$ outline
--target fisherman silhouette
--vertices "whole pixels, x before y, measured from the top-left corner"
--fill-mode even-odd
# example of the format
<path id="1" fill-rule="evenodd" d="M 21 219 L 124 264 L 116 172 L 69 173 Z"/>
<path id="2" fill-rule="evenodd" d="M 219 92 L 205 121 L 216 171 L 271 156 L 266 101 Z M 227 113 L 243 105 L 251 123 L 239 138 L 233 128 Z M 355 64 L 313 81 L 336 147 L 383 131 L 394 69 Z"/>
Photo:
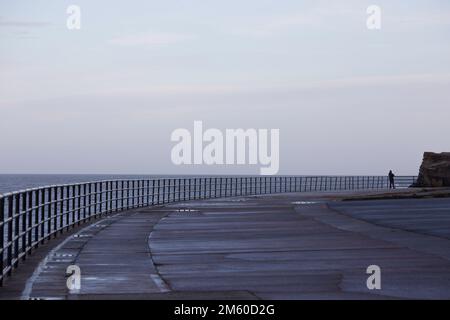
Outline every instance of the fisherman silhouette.
<path id="1" fill-rule="evenodd" d="M 392 171 L 391 169 L 388 174 L 389 180 L 389 189 L 395 189 L 395 181 L 394 179 L 395 175 Z"/>

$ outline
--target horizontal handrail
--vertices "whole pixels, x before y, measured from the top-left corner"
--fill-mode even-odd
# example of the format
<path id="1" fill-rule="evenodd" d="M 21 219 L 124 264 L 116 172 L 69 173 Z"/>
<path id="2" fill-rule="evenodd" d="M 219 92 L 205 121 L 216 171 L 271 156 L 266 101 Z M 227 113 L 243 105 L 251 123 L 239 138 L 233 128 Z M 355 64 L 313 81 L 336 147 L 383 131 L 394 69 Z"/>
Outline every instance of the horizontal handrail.
<path id="1" fill-rule="evenodd" d="M 0 194 L 0 287 L 6 277 L 11 275 L 13 271 L 29 254 L 43 243 L 76 226 L 112 213 L 140 207 L 192 200 L 292 192 L 306 192 L 373 189 L 385 189 L 389 187 L 389 179 L 385 176 L 235 176 L 204 177 L 162 178 L 118 180 L 106 180 L 69 184 L 51 185 Z M 408 187 L 416 181 L 415 176 L 397 176 L 395 185 L 401 188 Z"/>

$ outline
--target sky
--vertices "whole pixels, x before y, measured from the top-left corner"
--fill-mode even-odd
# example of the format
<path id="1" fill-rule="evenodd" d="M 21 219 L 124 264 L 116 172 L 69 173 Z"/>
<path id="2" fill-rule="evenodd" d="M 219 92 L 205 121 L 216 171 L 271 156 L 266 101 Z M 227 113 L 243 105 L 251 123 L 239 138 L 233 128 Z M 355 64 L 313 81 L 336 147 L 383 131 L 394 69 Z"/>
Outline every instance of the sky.
<path id="1" fill-rule="evenodd" d="M 228 166 L 175 166 L 171 160 L 171 133 L 178 128 L 193 129 L 194 120 L 202 120 L 205 128 L 259 128 L 280 130 L 280 174 L 330 175 L 335 174 L 370 175 L 385 174 L 390 168 L 399 175 L 417 175 L 423 151 L 450 152 L 450 2 L 442 0 L 370 0 L 327 1 L 269 0 L 102 1 L 0 0 L 0 173 L 185 174 L 259 174 L 259 166 L 250 165 Z M 367 7 L 375 4 L 381 8 L 381 30 L 370 30 L 366 27 Z M 81 10 L 81 30 L 69 30 L 66 25 L 68 5 L 77 5 Z"/>

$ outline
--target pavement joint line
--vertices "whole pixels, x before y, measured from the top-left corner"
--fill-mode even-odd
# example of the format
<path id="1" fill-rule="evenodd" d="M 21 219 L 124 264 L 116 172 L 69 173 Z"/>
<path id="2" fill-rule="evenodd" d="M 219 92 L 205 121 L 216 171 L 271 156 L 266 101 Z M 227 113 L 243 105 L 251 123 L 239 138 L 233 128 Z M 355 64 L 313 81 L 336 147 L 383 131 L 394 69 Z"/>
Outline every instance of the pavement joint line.
<path id="1" fill-rule="evenodd" d="M 153 281 L 157 286 L 160 291 L 160 292 L 164 293 L 172 291 L 170 289 L 165 282 L 160 276 L 159 274 L 150 274 L 150 276 Z"/>
<path id="2" fill-rule="evenodd" d="M 151 278 L 160 291 L 161 292 L 171 292 L 171 288 L 169 286 L 161 276 L 159 273 L 158 267 L 155 261 L 154 261 L 152 252 L 150 244 L 150 240 L 153 233 L 157 224 L 161 221 L 166 218 L 164 215 L 162 218 L 153 225 L 152 230 L 148 236 L 147 241 L 147 245 L 149 250 L 148 254 L 151 261 L 155 268 L 156 274 L 150 274 Z"/>
<path id="3" fill-rule="evenodd" d="M 85 227 L 79 231 L 74 235 L 69 236 L 57 246 L 51 250 L 39 264 L 35 269 L 33 273 L 30 278 L 26 282 L 25 287 L 21 294 L 20 300 L 30 300 L 32 290 L 34 283 L 45 268 L 51 257 L 55 255 L 57 251 L 58 251 L 71 240 L 77 235 L 91 228 L 93 228 L 98 224 L 102 222 L 102 220 L 98 221 L 98 222 Z M 111 218 L 116 217 L 122 213 L 119 213 L 109 217 Z"/>

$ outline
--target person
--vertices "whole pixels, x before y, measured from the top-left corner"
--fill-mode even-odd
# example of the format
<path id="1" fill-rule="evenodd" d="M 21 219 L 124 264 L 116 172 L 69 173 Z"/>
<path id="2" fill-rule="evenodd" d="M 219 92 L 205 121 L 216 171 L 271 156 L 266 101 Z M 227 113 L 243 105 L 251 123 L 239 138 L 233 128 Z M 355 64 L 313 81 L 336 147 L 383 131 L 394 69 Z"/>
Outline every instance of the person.
<path id="1" fill-rule="evenodd" d="M 389 179 L 389 189 L 395 189 L 395 179 L 394 181 L 395 174 L 391 171 L 393 170 L 390 170 L 388 175 Z"/>

